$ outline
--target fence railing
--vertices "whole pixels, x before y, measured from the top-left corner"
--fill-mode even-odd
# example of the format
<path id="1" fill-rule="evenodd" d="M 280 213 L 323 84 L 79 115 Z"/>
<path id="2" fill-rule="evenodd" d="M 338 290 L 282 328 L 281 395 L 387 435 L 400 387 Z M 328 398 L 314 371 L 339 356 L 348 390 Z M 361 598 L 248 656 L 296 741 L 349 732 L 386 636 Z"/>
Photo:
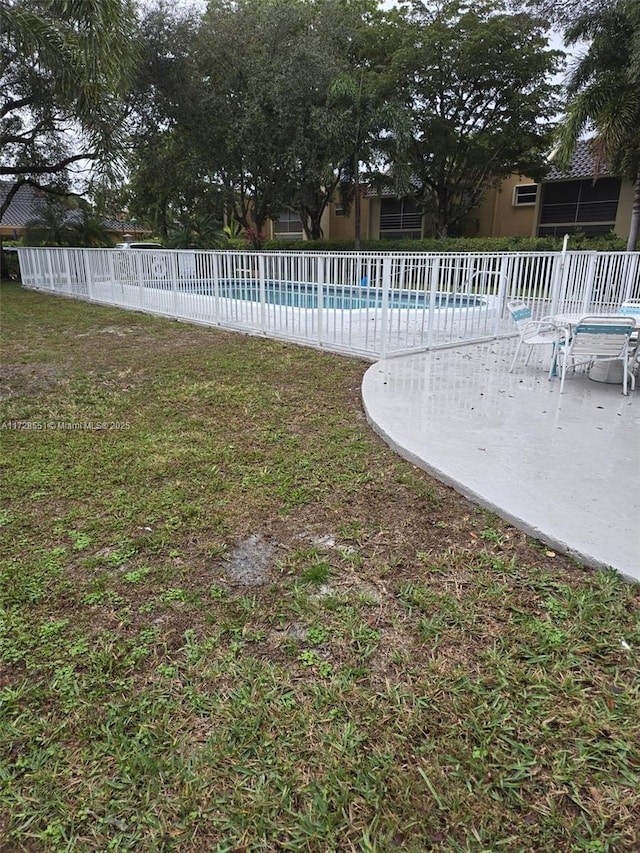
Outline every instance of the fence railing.
<path id="1" fill-rule="evenodd" d="M 204 324 L 280 338 L 375 359 L 425 349 L 486 340 L 514 334 L 515 329 L 505 307 L 511 299 L 523 299 L 531 305 L 535 316 L 557 313 L 612 313 L 628 298 L 640 298 L 640 253 L 611 252 L 415 253 L 368 252 L 351 253 L 154 250 L 19 248 L 21 279 L 25 287 Z"/>

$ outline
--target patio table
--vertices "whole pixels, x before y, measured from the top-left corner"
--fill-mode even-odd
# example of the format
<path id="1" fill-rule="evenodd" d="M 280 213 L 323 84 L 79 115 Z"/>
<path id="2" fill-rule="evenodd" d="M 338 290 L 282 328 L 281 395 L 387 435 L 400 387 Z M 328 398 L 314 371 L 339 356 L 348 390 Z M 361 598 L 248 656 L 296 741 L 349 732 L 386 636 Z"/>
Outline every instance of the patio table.
<path id="1" fill-rule="evenodd" d="M 640 318 L 632 315 L 627 315 L 618 313 L 614 314 L 590 314 L 587 312 L 573 313 L 557 314 L 550 318 L 559 327 L 567 330 L 571 337 L 573 328 L 579 324 L 581 320 L 588 316 L 594 316 L 619 319 L 633 319 L 635 326 L 635 332 L 632 332 L 632 337 L 636 336 L 640 327 Z M 634 368 L 635 362 L 640 360 L 640 348 L 638 345 L 638 338 L 636 337 L 634 348 L 630 346 L 629 352 L 631 364 L 630 370 Z M 557 362 L 555 356 L 555 347 L 554 345 L 552 368 L 549 378 L 557 376 Z M 608 372 L 603 379 L 596 373 L 592 378 L 590 367 L 589 377 L 600 382 L 614 381 L 608 379 Z M 615 383 L 619 382 L 616 377 Z"/>
<path id="2" fill-rule="evenodd" d="M 638 359 L 638 333 L 640 330 L 640 316 L 629 315 L 620 313 L 603 315 L 591 314 L 592 315 L 583 313 L 571 313 L 555 315 L 552 319 L 559 327 L 568 329 L 570 336 L 574 326 L 578 325 L 585 316 L 599 316 L 618 319 L 622 318 L 627 319 L 630 317 L 634 320 L 635 328 L 631 335 L 631 342 L 635 341 L 634 347 L 630 345 L 630 355 Z"/>
<path id="3" fill-rule="evenodd" d="M 551 320 L 559 326 L 568 329 L 570 333 L 574 326 L 578 325 L 582 319 L 588 316 L 593 316 L 620 319 L 633 319 L 637 330 L 639 326 L 638 322 L 640 318 L 630 315 L 617 313 L 613 314 L 598 314 L 586 312 L 568 313 L 551 316 Z"/>
<path id="4" fill-rule="evenodd" d="M 561 328 L 567 329 L 570 337 L 573 326 L 578 324 L 583 317 L 587 315 L 583 313 L 565 313 L 551 316 L 549 319 Z M 552 353 L 552 366 L 549 378 L 557 376 L 557 364 L 555 356 L 555 351 L 560 339 L 558 341 L 554 346 Z"/>

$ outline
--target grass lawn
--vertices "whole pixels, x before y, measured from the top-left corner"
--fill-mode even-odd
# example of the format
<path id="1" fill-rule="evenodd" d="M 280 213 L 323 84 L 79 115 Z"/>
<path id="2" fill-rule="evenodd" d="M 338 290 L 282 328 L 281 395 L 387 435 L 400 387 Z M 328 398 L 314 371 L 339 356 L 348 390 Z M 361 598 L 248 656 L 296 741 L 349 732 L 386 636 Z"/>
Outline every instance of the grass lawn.
<path id="1" fill-rule="evenodd" d="M 0 514 L 0 851 L 181 851 L 185 853 L 453 851 L 639 851 L 640 841 L 640 589 L 609 573 L 583 569 L 490 515 L 396 456 L 368 429 L 358 396 L 365 363 L 308 349 L 24 291 L 2 284 L 2 500 Z"/>

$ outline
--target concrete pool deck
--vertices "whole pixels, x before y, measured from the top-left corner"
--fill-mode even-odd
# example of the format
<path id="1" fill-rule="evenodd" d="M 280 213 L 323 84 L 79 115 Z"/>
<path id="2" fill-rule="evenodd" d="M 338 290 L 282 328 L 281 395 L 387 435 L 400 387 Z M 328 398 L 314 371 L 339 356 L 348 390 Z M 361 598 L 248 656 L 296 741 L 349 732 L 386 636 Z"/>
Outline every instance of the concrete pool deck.
<path id="1" fill-rule="evenodd" d="M 547 380 L 548 354 L 535 349 L 527 368 L 521 360 L 511 375 L 508 370 L 515 347 L 514 339 L 438 350 L 380 361 L 369 367 L 362 384 L 364 409 L 373 428 L 402 456 L 545 543 L 587 565 L 615 569 L 629 579 L 640 580 L 640 388 L 624 397 L 621 386 L 592 381 L 583 371 L 567 376 L 564 394 L 559 394 L 559 380 Z"/>

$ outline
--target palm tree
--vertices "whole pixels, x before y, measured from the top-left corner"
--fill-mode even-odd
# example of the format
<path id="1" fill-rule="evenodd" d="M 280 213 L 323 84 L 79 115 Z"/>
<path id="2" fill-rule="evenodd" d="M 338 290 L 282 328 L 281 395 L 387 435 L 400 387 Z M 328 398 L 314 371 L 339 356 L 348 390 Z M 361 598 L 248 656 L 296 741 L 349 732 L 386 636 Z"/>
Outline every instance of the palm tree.
<path id="1" fill-rule="evenodd" d="M 45 4 L 35 4 L 21 0 L 0 0 L 0 31 L 9 50 L 19 50 L 24 57 L 37 56 L 41 66 L 56 76 L 57 91 L 64 96 L 74 95 L 78 97 L 81 110 L 104 94 L 104 87 L 113 87 L 119 84 L 131 58 L 131 39 L 133 32 L 134 12 L 130 0 L 84 0 L 80 3 L 70 3 L 66 0 L 50 0 Z"/>
<path id="2" fill-rule="evenodd" d="M 406 124 L 397 105 L 382 99 L 367 84 L 364 69 L 360 69 L 359 80 L 348 74 L 337 76 L 330 88 L 330 102 L 340 113 L 344 128 L 343 147 L 346 156 L 341 178 L 353 186 L 354 215 L 355 219 L 355 249 L 359 251 L 361 238 L 361 218 L 360 163 L 383 158 L 383 149 L 406 134 Z M 387 138 L 383 139 L 386 131 Z"/>
<path id="3" fill-rule="evenodd" d="M 64 174 L 69 166 L 77 161 L 101 158 L 109 165 L 117 160 L 118 135 L 123 113 L 118 101 L 125 90 L 134 55 L 132 46 L 136 23 L 132 0 L 84 0 L 77 2 L 58 0 L 36 3 L 31 0 L 0 0 L 0 176 L 7 176 L 15 182 L 0 211 L 1 216 L 21 184 L 28 183 L 41 186 Z M 80 140 L 75 147 L 68 142 L 73 138 Z"/>
<path id="4" fill-rule="evenodd" d="M 113 242 L 102 221 L 86 206 L 72 207 L 63 199 L 48 198 L 40 207 L 31 221 L 27 223 L 22 240 L 23 245 L 36 246 L 85 247 L 95 248 L 112 246 Z"/>
<path id="5" fill-rule="evenodd" d="M 582 40 L 590 42 L 589 47 L 574 66 L 567 87 L 569 100 L 559 132 L 557 158 L 560 165 L 566 165 L 570 160 L 578 140 L 584 131 L 591 128 L 595 131 L 594 148 L 597 176 L 604 163 L 630 179 L 634 186 L 633 212 L 627 246 L 628 252 L 636 249 L 640 233 L 640 4 L 635 0 L 618 0 L 613 5 L 604 5 L 595 11 L 582 15 L 565 33 L 565 40 L 570 46 Z"/>

